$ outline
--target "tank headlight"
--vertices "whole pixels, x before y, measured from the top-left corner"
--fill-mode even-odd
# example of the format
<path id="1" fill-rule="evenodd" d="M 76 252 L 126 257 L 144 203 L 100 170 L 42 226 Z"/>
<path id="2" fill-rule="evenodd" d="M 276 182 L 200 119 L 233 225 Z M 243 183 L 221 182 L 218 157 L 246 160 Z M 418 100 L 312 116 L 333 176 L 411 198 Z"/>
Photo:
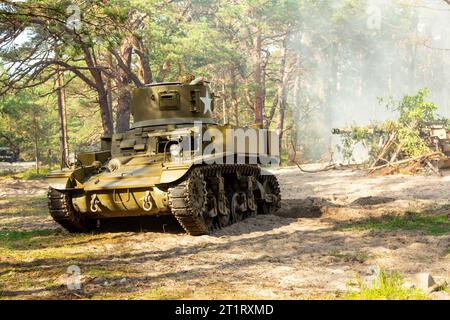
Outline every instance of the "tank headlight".
<path id="1" fill-rule="evenodd" d="M 111 171 L 109 172 L 113 172 L 119 169 L 121 164 L 121 162 L 117 159 L 113 159 L 111 160 L 110 160 L 108 164 L 108 169 Z"/>
<path id="2" fill-rule="evenodd" d="M 179 157 L 179 156 L 181 152 L 181 148 L 179 144 L 173 144 L 171 145 L 170 146 L 170 153 L 172 157 Z"/>

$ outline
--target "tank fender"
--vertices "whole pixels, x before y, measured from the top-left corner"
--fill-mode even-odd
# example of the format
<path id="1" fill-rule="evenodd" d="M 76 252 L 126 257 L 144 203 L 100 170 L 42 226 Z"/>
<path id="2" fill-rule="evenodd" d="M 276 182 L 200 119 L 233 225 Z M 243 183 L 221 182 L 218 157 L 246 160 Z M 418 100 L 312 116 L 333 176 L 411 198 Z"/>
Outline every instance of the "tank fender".
<path id="1" fill-rule="evenodd" d="M 46 177 L 50 187 L 57 190 L 61 190 L 75 188 L 82 188 L 82 184 L 78 181 L 83 181 L 87 177 L 91 176 L 99 166 L 93 165 L 91 166 L 86 166 L 74 168 L 67 168 L 60 170 L 52 171 L 48 173 Z"/>
<path id="2" fill-rule="evenodd" d="M 68 170 L 56 170 L 58 171 L 53 171 L 48 173 L 46 177 L 50 188 L 52 188 L 58 190 L 63 190 L 71 187 L 71 180 L 73 172 L 74 171 Z"/>
<path id="3" fill-rule="evenodd" d="M 181 179 L 189 170 L 192 166 L 191 162 L 188 164 L 176 165 L 172 165 L 166 166 L 162 169 L 160 180 L 160 184 L 165 184 L 174 182 L 177 180 Z"/>

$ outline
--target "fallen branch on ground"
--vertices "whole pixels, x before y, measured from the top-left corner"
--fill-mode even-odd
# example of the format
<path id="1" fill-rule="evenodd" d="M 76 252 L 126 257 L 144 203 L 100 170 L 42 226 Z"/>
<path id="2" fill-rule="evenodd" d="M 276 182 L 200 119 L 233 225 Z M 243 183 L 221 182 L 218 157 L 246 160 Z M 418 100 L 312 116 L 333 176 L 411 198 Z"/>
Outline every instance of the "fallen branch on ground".
<path id="1" fill-rule="evenodd" d="M 432 171 L 438 175 L 441 175 L 439 169 L 432 165 L 430 161 L 434 159 L 439 160 L 443 155 L 439 152 L 433 152 L 427 154 L 414 157 L 405 159 L 399 161 L 391 162 L 371 168 L 369 170 L 369 174 L 381 169 L 387 168 L 388 167 L 392 167 L 392 171 L 398 169 L 402 165 L 413 163 L 415 167 L 423 163 L 429 167 Z"/>

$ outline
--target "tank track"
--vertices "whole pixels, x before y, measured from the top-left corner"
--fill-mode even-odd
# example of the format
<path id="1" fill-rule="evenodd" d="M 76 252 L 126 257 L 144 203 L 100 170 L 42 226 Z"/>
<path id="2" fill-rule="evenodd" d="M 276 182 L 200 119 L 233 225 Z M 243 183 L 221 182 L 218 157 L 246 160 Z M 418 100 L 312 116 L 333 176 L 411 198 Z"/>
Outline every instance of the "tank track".
<path id="1" fill-rule="evenodd" d="M 173 186 L 168 189 L 169 197 L 169 205 L 173 214 L 183 228 L 188 234 L 196 236 L 210 234 L 216 230 L 226 226 L 216 221 L 212 223 L 205 222 L 205 213 L 207 201 L 208 189 L 210 188 L 205 181 L 210 178 L 224 176 L 224 183 L 228 188 L 228 196 L 225 203 L 226 210 L 229 210 L 229 200 L 231 199 L 229 195 L 233 190 L 234 185 L 227 185 L 233 182 L 227 180 L 227 176 L 239 175 L 249 177 L 253 177 L 263 185 L 267 185 L 271 193 L 275 198 L 270 203 L 260 197 L 256 197 L 257 210 L 253 214 L 249 214 L 243 218 L 257 214 L 268 214 L 273 213 L 280 208 L 281 198 L 279 185 L 275 176 L 271 175 L 262 175 L 260 168 L 254 165 L 235 165 L 218 164 L 198 166 L 191 170 L 188 179 L 179 184 Z M 241 220 L 231 214 L 227 225 L 235 223 Z M 195 206 L 195 200 L 202 202 L 202 210 Z M 192 189 L 193 181 L 197 181 L 196 184 L 201 187 Z M 203 180 L 203 188 L 198 181 L 198 180 Z"/>
<path id="2" fill-rule="evenodd" d="M 82 217 L 74 210 L 71 203 L 70 194 L 61 192 L 52 188 L 49 188 L 48 193 L 48 207 L 51 215 L 55 222 L 59 224 L 68 231 L 72 233 L 78 233 L 92 231 L 95 227 L 95 221 L 93 220 Z"/>

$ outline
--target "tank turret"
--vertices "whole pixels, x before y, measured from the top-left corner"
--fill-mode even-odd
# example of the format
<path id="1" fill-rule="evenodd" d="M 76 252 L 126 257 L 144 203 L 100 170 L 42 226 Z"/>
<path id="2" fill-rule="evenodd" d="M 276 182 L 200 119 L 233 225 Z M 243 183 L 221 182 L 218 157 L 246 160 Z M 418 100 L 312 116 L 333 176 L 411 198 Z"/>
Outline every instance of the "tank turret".
<path id="1" fill-rule="evenodd" d="M 212 116 L 212 112 L 214 108 L 214 95 L 211 91 L 207 83 L 202 81 L 198 82 L 193 81 L 189 84 L 173 83 L 153 84 L 143 88 L 134 89 L 131 106 L 131 111 L 134 121 L 132 128 L 136 128 L 150 126 L 172 124 L 190 124 L 196 121 L 201 121 L 204 123 L 214 123 Z"/>

